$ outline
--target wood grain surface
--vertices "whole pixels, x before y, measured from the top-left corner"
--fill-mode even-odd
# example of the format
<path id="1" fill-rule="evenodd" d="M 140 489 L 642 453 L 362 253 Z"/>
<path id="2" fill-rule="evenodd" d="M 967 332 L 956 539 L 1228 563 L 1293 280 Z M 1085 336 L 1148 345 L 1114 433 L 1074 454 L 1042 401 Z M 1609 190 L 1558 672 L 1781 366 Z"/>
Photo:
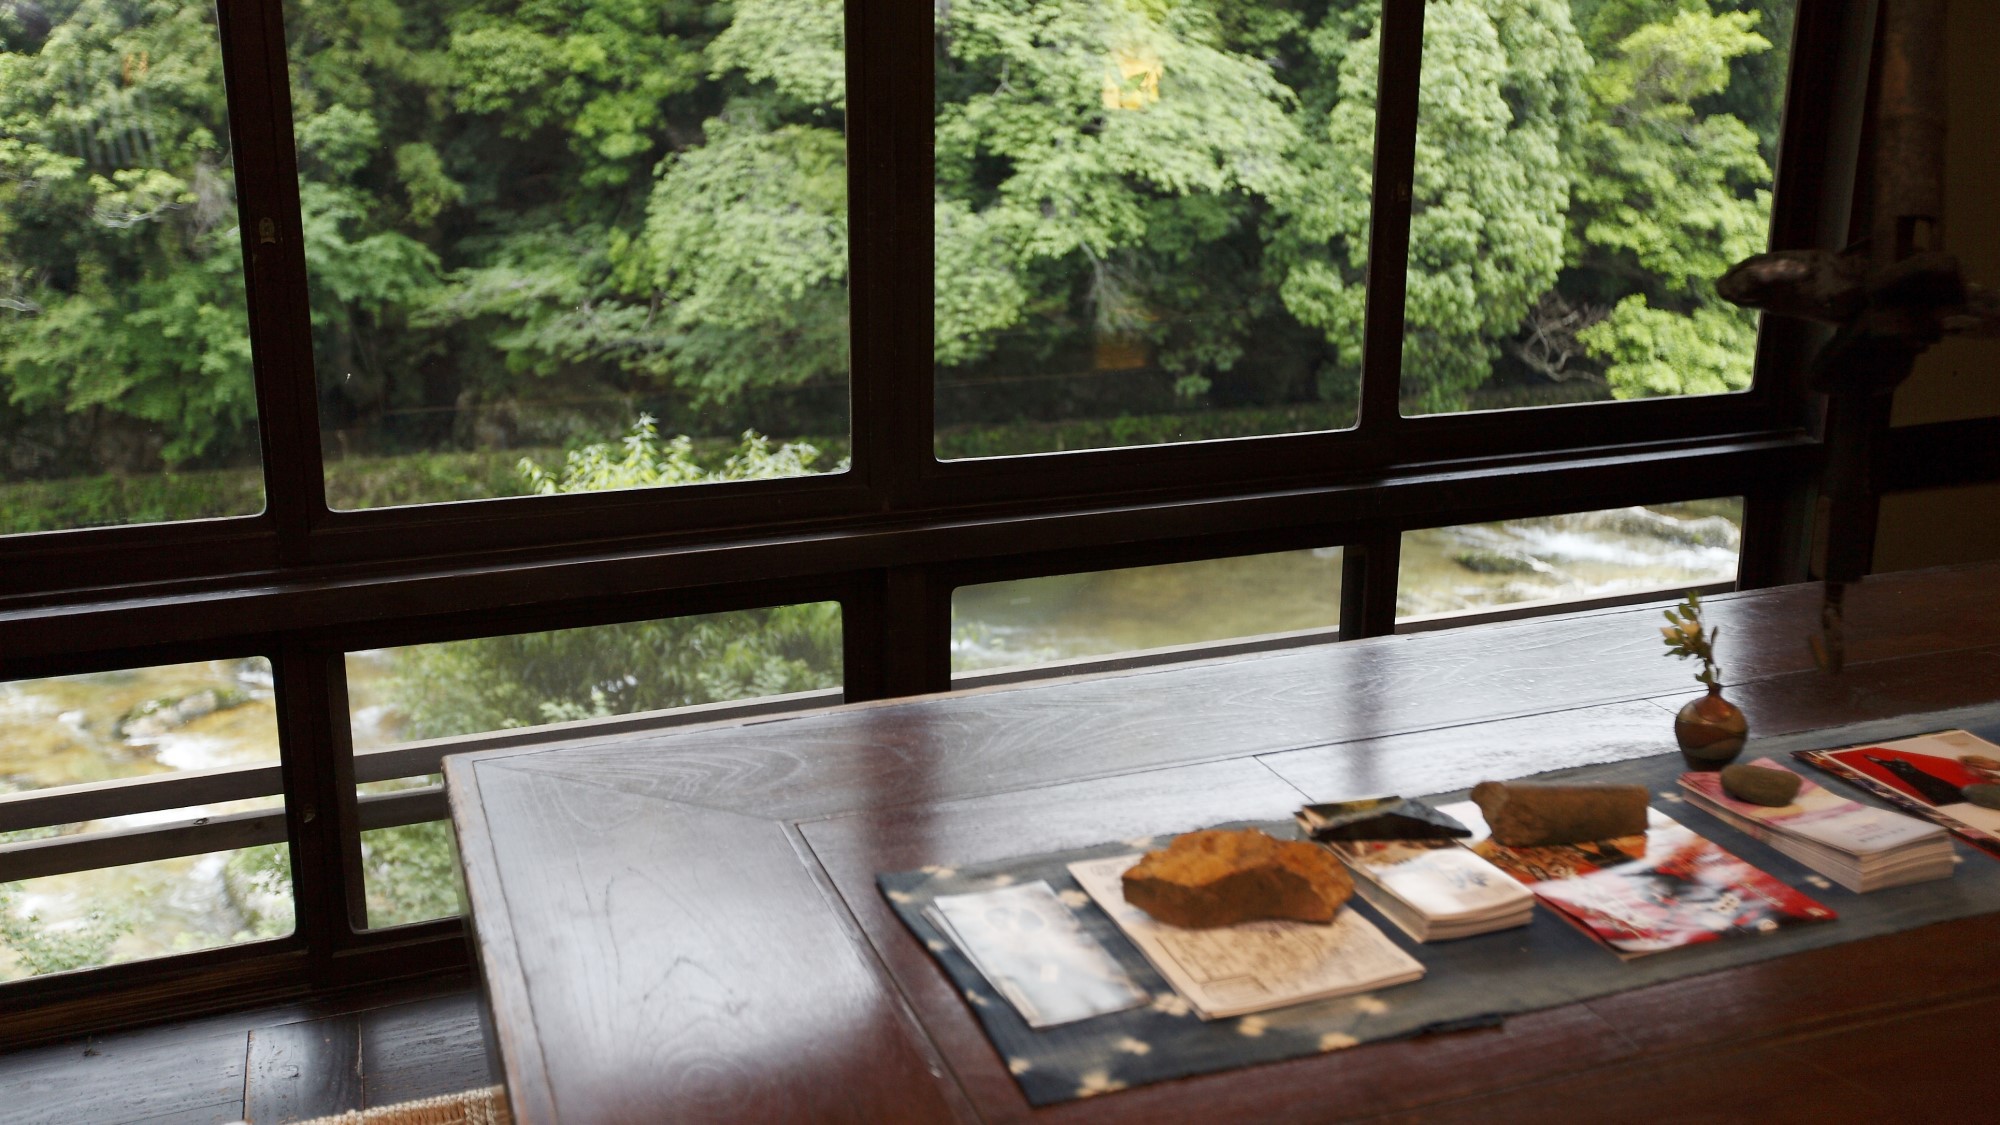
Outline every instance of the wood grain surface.
<path id="1" fill-rule="evenodd" d="M 0 1122 L 90 1123 L 97 1125 L 168 1122 L 213 1125 L 249 1118 L 253 1125 L 301 1116 L 312 1102 L 334 1112 L 490 1085 L 494 1082 L 479 1035 L 481 1001 L 464 976 L 452 979 L 390 984 L 355 994 L 228 1013 L 0 1054 Z M 355 1054 L 344 1046 L 350 1033 L 359 1037 L 360 1086 L 354 1085 Z"/>
<path id="2" fill-rule="evenodd" d="M 616 784 L 626 791 L 780 819 L 811 819 L 893 800 L 917 803 L 1159 766 L 1275 752 L 1680 692 L 1690 683 L 1688 668 L 1664 657 L 1655 627 L 1658 609 L 1638 607 L 1353 642 L 1033 685 L 1018 685 L 764 720 L 719 730 L 641 732 L 471 757 L 506 757 L 514 767 Z M 1849 672 L 1819 691 L 1837 698 L 1847 684 L 1867 684 L 1871 664 L 1922 654 L 1943 656 L 2000 642 L 2000 600 L 1991 597 L 1994 575 L 1978 567 L 1872 577 L 1849 595 Z M 1738 685 L 1790 674 L 1818 683 L 1805 640 L 1817 626 L 1818 587 L 1790 587 L 1714 598 L 1706 605 L 1728 639 L 1721 650 L 1726 681 Z"/>
<path id="3" fill-rule="evenodd" d="M 481 1011 L 476 996 L 458 994 L 368 1011 L 357 1016 L 362 1051 L 361 1066 L 364 1109 L 489 1086 L 494 1080 L 486 1058 Z"/>
<path id="4" fill-rule="evenodd" d="M 667 1106 L 676 1121 L 937 1120 L 948 1115 L 948 1103 L 897 1017 L 893 1001 L 847 936 L 777 822 L 496 765 L 481 772 L 486 814 L 510 829 L 493 837 L 496 861 L 505 873 L 508 912 L 533 1013 L 535 1038 L 556 1116 L 575 1121 L 656 1121 Z"/>
<path id="5" fill-rule="evenodd" d="M 243 1100 L 243 1117 L 253 1125 L 280 1125 L 359 1110 L 363 1105 L 360 1030 L 355 1016 L 343 1015 L 255 1030 L 250 1033 Z"/>
<path id="6" fill-rule="evenodd" d="M 684 732 L 643 732 L 465 756 L 446 763 L 496 1033 L 517 1115 L 524 1121 L 693 1120 L 1012 1120 L 1353 1119 L 1407 1115 L 1512 1120 L 1566 1097 L 1701 1116 L 1731 1102 L 1782 1120 L 1789 1104 L 1831 1120 L 1882 1108 L 1878 1089 L 1799 1048 L 1941 1005 L 1970 1021 L 1986 1010 L 1964 998 L 2000 994 L 2000 964 L 1988 964 L 2000 921 L 1974 918 L 1519 1017 L 1496 1030 L 1425 1038 L 1148 1087 L 1031 1111 L 948 980 L 875 893 L 876 872 L 989 860 L 1248 817 L 1282 817 L 1305 799 L 1455 789 L 1482 779 L 1670 751 L 1672 710 L 1690 696 L 1687 666 L 1661 656 L 1657 607 L 1603 611 L 877 704 Z M 1816 586 L 1713 598 L 1729 690 L 1763 734 L 1794 732 L 2000 698 L 2000 568 L 1961 568 L 1869 578 L 1849 595 L 1849 667 L 1837 678 L 1813 671 L 1804 640 L 1816 624 Z M 1792 1101 L 1754 1085 L 1773 1066 L 1799 1087 Z M 1714 1057 L 1701 1089 L 1670 1093 Z"/>
<path id="7" fill-rule="evenodd" d="M 36 1048 L 9 1056 L 0 1075 L 0 1097 L 5 1101 L 0 1120 L 27 1125 L 68 1125 L 75 1122 L 169 1121 L 226 1122 L 240 1116 L 243 1104 L 246 1033 L 239 1029 L 189 1034 L 164 1045 L 144 1032 L 108 1036 L 82 1042 Z"/>

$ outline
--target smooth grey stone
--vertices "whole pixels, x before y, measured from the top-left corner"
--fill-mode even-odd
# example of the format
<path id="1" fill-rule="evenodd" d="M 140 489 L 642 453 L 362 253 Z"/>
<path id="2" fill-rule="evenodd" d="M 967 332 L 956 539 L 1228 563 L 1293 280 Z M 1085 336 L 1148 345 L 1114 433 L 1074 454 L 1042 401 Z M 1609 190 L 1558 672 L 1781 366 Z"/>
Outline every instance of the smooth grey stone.
<path id="1" fill-rule="evenodd" d="M 1973 804 L 1990 809 L 2000 809 L 2000 784 L 1983 783 L 1965 786 L 1962 791 L 1966 799 Z"/>
<path id="2" fill-rule="evenodd" d="M 1721 772 L 1721 782 L 1726 793 L 1734 798 L 1766 807 L 1780 807 L 1791 804 L 1801 787 L 1802 779 L 1791 772 L 1748 764 L 1726 766 Z"/>

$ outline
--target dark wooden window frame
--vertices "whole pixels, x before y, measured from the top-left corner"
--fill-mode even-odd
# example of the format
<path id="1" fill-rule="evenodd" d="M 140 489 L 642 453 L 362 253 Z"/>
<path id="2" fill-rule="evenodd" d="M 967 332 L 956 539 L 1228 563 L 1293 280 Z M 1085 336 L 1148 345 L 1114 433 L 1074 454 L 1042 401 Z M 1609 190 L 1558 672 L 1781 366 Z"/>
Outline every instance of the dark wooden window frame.
<path id="1" fill-rule="evenodd" d="M 654 491 L 510 499 L 351 512 L 328 511 L 323 483 L 280 0 L 218 0 L 244 241 L 268 509 L 255 517 L 0 537 L 0 680 L 229 656 L 266 655 L 276 676 L 287 834 L 293 850 L 299 928 L 292 938 L 7 984 L 0 1043 L 464 966 L 461 926 L 455 920 L 375 932 L 359 929 L 359 816 L 341 656 L 356 649 L 828 599 L 843 605 L 846 700 L 947 690 L 951 590 L 972 583 L 1308 547 L 1344 547 L 1343 638 L 1391 632 L 1401 533 L 1424 527 L 1718 496 L 1745 497 L 1741 586 L 1804 578 L 1812 479 L 1821 458 L 1800 371 L 1817 337 L 1794 324 L 1768 321 L 1760 335 L 1755 386 L 1742 394 L 1410 418 L 1397 412 L 1423 0 L 1385 0 L 1360 416 L 1353 430 L 944 463 L 933 456 L 934 374 L 931 355 L 931 4 L 908 0 L 848 0 L 853 468 L 844 474 Z M 1800 0 L 1774 202 L 1774 246 L 1838 245 L 1846 240 L 1875 12 L 1873 0 Z"/>

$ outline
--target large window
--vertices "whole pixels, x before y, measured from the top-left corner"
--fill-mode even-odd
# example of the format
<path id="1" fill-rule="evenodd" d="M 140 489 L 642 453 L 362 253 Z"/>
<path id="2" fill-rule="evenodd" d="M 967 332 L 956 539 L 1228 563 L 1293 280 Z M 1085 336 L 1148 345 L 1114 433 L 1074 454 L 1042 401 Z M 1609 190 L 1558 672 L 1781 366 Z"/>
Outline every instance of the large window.
<path id="1" fill-rule="evenodd" d="M 1686 4 L 1668 0 L 1507 3 L 1457 0 L 1427 5 L 1401 395 L 1404 411 L 1421 413 L 1742 391 L 1752 382 L 1757 316 L 1720 301 L 1713 284 L 1727 267 L 1766 248 L 1785 76 L 1797 0 Z"/>
<path id="2" fill-rule="evenodd" d="M 1065 663 L 1082 658 L 1188 648 L 1209 642 L 1333 629 L 1339 625 L 1342 555 L 1335 547 L 1023 579 L 964 587 L 953 593 L 952 669 L 957 673 Z"/>
<path id="3" fill-rule="evenodd" d="M 1755 248 L 1843 243 L 1870 37 L 1844 5 L 1788 0 L 960 0 L 931 6 L 875 0 L 405 0 L 44 0 L 0 10 L 0 728 L 0 833 L 0 1001 L 50 1027 L 171 997 L 187 1007 L 464 963 L 438 759 L 478 746 L 949 689 L 954 672 L 1004 679 L 1100 659 L 1186 659 L 1211 644 L 1326 643 L 1567 600 L 1803 577 L 1805 484 L 1817 461 L 1797 377 L 1807 341 L 1715 303 L 1715 272 Z"/>
<path id="4" fill-rule="evenodd" d="M 45 6 L 10 5 L 0 16 L 0 372 L 0 534 L 255 513 L 263 504 L 234 154 L 214 9 L 201 3 L 65 0 Z"/>
<path id="5" fill-rule="evenodd" d="M 351 736 L 360 800 L 433 788 L 442 779 L 429 767 L 437 755 L 407 753 L 415 742 L 498 731 L 559 727 L 645 712 L 672 713 L 701 705 L 826 691 L 840 687 L 841 621 L 837 603 L 818 603 L 584 628 L 545 631 L 349 653 L 345 659 Z M 366 925 L 383 928 L 456 915 L 462 909 L 452 832 L 441 820 L 366 829 L 361 834 Z"/>
<path id="6" fill-rule="evenodd" d="M 214 784 L 219 778 L 276 775 L 278 748 L 270 664 L 252 657 L 0 683 L 0 872 L 0 980 L 18 979 L 288 935 L 294 926 L 281 800 L 274 796 L 232 794 Z M 102 812 L 64 822 L 37 812 L 18 795 L 39 793 L 60 799 L 95 785 L 103 796 Z M 150 858 L 141 850 L 118 855 L 119 837 L 147 827 L 193 836 Z M 65 841 L 99 846 L 80 863 L 50 844 Z M 273 841 L 246 848 L 224 848 L 231 839 Z M 133 785 L 140 778 L 161 778 L 167 785 Z"/>
<path id="7" fill-rule="evenodd" d="M 1432 621 L 1508 607 L 1562 605 L 1638 593 L 1662 593 L 1735 582 L 1741 553 L 1742 502 L 1734 499 L 1568 513 L 1544 517 L 1409 531 L 1402 535 L 1397 612 L 1398 622 Z"/>
<path id="8" fill-rule="evenodd" d="M 286 6 L 292 101 L 328 499 L 336 509 L 544 492 L 536 465 L 649 425 L 692 446 L 675 473 L 589 481 L 594 489 L 710 480 L 747 431 L 809 445 L 827 456 L 763 461 L 736 474 L 788 475 L 831 469 L 847 443 L 847 202 L 840 8 L 812 3 L 555 4 L 436 0 L 386 10 L 305 1 Z"/>
<path id="9" fill-rule="evenodd" d="M 934 351 L 937 368 L 937 452 L 945 458 L 1036 452 L 1346 428 L 1354 423 L 1359 387 L 1359 287 L 1344 300 L 1320 290 L 1365 244 L 1368 204 L 1363 174 L 1375 136 L 1368 81 L 1377 5 L 1351 2 L 1311 5 L 1128 4 L 1112 0 L 1061 0 L 1052 4 L 956 3 L 937 7 Z"/>

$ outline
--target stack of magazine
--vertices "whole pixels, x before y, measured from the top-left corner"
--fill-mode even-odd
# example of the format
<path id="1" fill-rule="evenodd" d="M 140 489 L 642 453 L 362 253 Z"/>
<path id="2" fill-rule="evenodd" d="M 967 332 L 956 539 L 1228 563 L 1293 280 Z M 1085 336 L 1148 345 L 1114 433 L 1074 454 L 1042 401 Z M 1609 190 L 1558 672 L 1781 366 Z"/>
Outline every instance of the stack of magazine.
<path id="1" fill-rule="evenodd" d="M 1328 841 L 1324 843 L 1354 871 L 1359 895 L 1418 942 L 1451 940 L 1527 925 L 1532 917 L 1534 894 L 1500 869 L 1452 840 L 1357 841 Z"/>
<path id="2" fill-rule="evenodd" d="M 1863 805 L 1840 796 L 1805 778 L 1792 804 L 1771 808 L 1737 800 L 1724 793 L 1718 772 L 1684 773 L 1679 780 L 1691 803 L 1852 891 L 1862 892 L 1949 877 L 1955 862 L 1950 835 L 1944 828 L 1904 814 Z M 1765 757 L 1750 764 L 1785 771 L 1781 764 Z"/>
<path id="3" fill-rule="evenodd" d="M 1943 730 L 1900 740 L 1835 749 L 1794 752 L 1793 757 L 1827 771 L 1916 816 L 1941 825 L 1967 843 L 2000 858 L 2000 811 L 1971 803 L 1966 786 L 2000 782 L 2000 747 L 1964 730 Z"/>

